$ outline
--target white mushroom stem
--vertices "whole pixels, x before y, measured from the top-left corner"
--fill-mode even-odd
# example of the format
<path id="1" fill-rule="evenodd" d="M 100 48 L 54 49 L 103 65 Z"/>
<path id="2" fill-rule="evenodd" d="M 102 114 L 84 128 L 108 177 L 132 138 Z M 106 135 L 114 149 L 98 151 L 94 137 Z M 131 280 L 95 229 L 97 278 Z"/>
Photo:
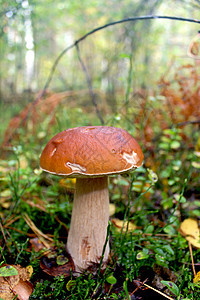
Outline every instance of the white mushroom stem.
<path id="1" fill-rule="evenodd" d="M 81 271 L 89 266 L 92 262 L 99 263 L 101 258 L 103 249 L 106 239 L 107 229 L 109 218 L 109 203 L 108 180 L 107 176 L 102 177 L 92 178 L 77 178 L 76 183 L 76 189 L 74 197 L 73 207 L 70 227 L 67 244 L 67 248 L 72 257 L 75 264 L 76 271 Z M 104 255 L 103 264 L 108 260 L 109 252 L 109 245 L 107 244 Z"/>

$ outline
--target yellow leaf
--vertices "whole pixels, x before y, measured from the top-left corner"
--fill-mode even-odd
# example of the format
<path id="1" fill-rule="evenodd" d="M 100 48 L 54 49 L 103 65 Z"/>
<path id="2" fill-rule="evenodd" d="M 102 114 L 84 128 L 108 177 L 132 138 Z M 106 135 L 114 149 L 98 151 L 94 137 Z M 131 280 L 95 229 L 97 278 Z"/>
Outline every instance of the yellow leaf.
<path id="1" fill-rule="evenodd" d="M 192 165 L 195 169 L 196 168 L 200 169 L 200 163 L 194 161 L 193 163 L 192 161 Z"/>
<path id="2" fill-rule="evenodd" d="M 10 198 L 12 195 L 11 191 L 9 190 L 11 189 L 6 189 L 2 191 L 0 195 L 2 198 Z"/>
<path id="3" fill-rule="evenodd" d="M 44 131 L 42 131 L 38 133 L 37 136 L 39 139 L 43 139 L 46 135 L 46 132 Z"/>
<path id="4" fill-rule="evenodd" d="M 197 283 L 200 282 L 200 270 L 196 275 L 193 280 L 193 283 Z"/>
<path id="5" fill-rule="evenodd" d="M 126 220 L 124 224 L 124 228 L 123 226 L 123 222 L 125 221 L 116 218 L 114 218 L 113 217 L 112 222 L 119 232 L 120 230 L 121 232 L 122 226 L 123 228 L 123 232 L 126 232 L 127 228 L 127 223 L 128 225 L 128 232 L 134 231 L 136 229 L 136 225 L 132 222 L 129 222 L 129 225 L 127 221 Z"/>
<path id="6" fill-rule="evenodd" d="M 33 267 L 30 265 L 29 264 L 26 268 L 27 271 L 29 275 L 29 279 L 30 279 L 33 273 Z"/>
<path id="7" fill-rule="evenodd" d="M 181 224 L 179 229 L 181 234 L 185 237 L 185 239 L 191 243 L 191 244 L 197 248 L 200 248 L 200 231 L 199 229 L 197 220 L 190 218 L 186 219 L 185 219 Z"/>
<path id="8" fill-rule="evenodd" d="M 194 154 L 198 157 L 200 157 L 200 151 L 195 151 Z"/>
<path id="9" fill-rule="evenodd" d="M 110 203 L 109 206 L 109 216 L 111 216 L 115 214 L 115 209 L 116 211 L 115 204 L 111 203 Z"/>
<path id="10" fill-rule="evenodd" d="M 59 183 L 61 186 L 67 189 L 75 189 L 76 179 L 74 178 L 68 178 L 66 179 L 64 178 L 60 180 Z"/>
<path id="11" fill-rule="evenodd" d="M 22 169 L 26 169 L 28 166 L 28 162 L 25 156 L 21 155 L 20 157 L 19 155 L 19 160 L 21 170 Z"/>

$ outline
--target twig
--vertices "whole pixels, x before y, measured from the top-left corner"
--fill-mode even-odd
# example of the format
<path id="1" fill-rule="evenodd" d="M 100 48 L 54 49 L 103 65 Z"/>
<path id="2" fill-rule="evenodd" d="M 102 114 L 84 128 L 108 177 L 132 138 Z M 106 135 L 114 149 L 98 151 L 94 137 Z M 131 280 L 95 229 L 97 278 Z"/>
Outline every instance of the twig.
<path id="1" fill-rule="evenodd" d="M 7 228 L 12 224 L 19 219 L 20 219 L 20 216 L 11 215 L 7 220 L 5 224 L 4 225 L 5 228 Z"/>
<path id="2" fill-rule="evenodd" d="M 86 39 L 89 36 L 103 29 L 119 24 L 127 22 L 131 22 L 135 21 L 151 19 L 166 19 L 170 20 L 188 22 L 200 24 L 200 20 L 188 18 L 177 17 L 169 16 L 164 16 L 149 15 L 145 16 L 133 17 L 123 19 L 105 24 L 102 26 L 95 28 L 88 32 L 62 51 L 56 59 L 52 67 L 49 75 L 43 89 L 34 102 L 34 104 L 35 104 L 44 96 L 49 85 L 52 79 L 57 66 L 62 57 L 70 50 L 76 46 L 82 41 Z"/>
<path id="3" fill-rule="evenodd" d="M 158 290 L 150 286 L 145 283 L 143 285 L 151 289 L 160 294 L 164 297 L 171 300 L 174 300 L 174 298 L 172 298 Z"/>
<path id="4" fill-rule="evenodd" d="M 0 222 L 0 227 L 2 234 L 4 238 L 4 240 L 10 254 L 11 254 L 11 252 L 8 245 L 6 237 L 4 231 L 1 221 Z"/>
<path id="5" fill-rule="evenodd" d="M 31 238 L 33 238 L 37 235 L 34 233 L 28 233 L 18 229 L 14 227 L 9 226 L 5 227 L 10 230 L 12 230 L 24 235 L 25 235 Z"/>
<path id="6" fill-rule="evenodd" d="M 149 15 L 145 16 L 142 16 L 125 18 L 120 20 L 111 22 L 99 27 L 95 28 L 88 32 L 73 43 L 62 51 L 59 55 L 54 62 L 42 91 L 41 91 L 32 104 L 29 109 L 22 121 L 23 122 L 26 120 L 29 113 L 32 109 L 46 93 L 46 91 L 52 79 L 57 66 L 62 57 L 70 50 L 76 46 L 82 41 L 86 39 L 89 36 L 99 31 L 104 29 L 118 24 L 136 21 L 142 20 L 155 19 L 153 20 L 160 19 L 165 19 L 177 21 L 187 22 L 200 24 L 200 20 L 188 18 L 177 17 L 169 16 L 164 16 Z M 101 118 L 100 121 L 102 122 Z"/>
<path id="7" fill-rule="evenodd" d="M 50 83 L 53 76 L 55 70 L 61 58 L 71 49 L 76 46 L 82 41 L 84 40 L 89 36 L 103 29 L 119 24 L 127 22 L 131 22 L 140 20 L 155 19 L 165 19 L 179 21 L 195 23 L 200 24 L 200 20 L 195 19 L 178 17 L 168 16 L 160 16 L 152 15 L 148 15 L 146 16 L 132 17 L 123 19 L 105 24 L 102 26 L 95 28 L 88 32 L 62 51 L 55 61 L 53 65 L 48 78 L 41 94 L 42 95 L 41 98 L 44 95 L 49 84 Z"/>
<path id="8" fill-rule="evenodd" d="M 131 296 L 139 289 L 140 289 L 142 283 L 144 286 L 145 282 L 149 279 L 148 278 L 146 279 L 142 282 L 139 281 L 140 285 L 137 287 L 135 289 L 130 295 Z"/>
<path id="9" fill-rule="evenodd" d="M 192 266 L 194 277 L 196 276 L 196 272 L 194 262 L 193 253 L 191 243 L 188 241 L 189 250 L 191 258 Z"/>
<path id="10" fill-rule="evenodd" d="M 173 125 L 173 127 L 176 126 L 184 126 L 190 124 L 200 124 L 200 120 L 196 120 L 192 121 L 186 121 L 178 123 Z"/>
<path id="11" fill-rule="evenodd" d="M 88 83 L 89 91 L 92 101 L 93 104 L 95 108 L 97 115 L 100 120 L 102 125 L 104 125 L 104 121 L 98 108 L 94 92 L 92 86 L 92 84 L 91 79 L 84 63 L 82 59 L 81 60 L 80 50 L 78 44 L 76 44 L 76 48 L 78 56 L 78 58 L 84 73 L 85 73 L 87 82 Z"/>
<path id="12" fill-rule="evenodd" d="M 66 224 L 63 222 L 55 215 L 55 219 L 58 223 L 64 227 L 68 234 L 69 230 Z"/>
<path id="13" fill-rule="evenodd" d="M 38 237 L 42 242 L 47 249 L 51 248 L 50 247 L 48 242 L 45 241 L 47 240 L 51 242 L 53 242 L 53 239 L 49 237 L 49 236 L 45 234 L 37 228 L 33 222 L 31 220 L 27 214 L 26 215 L 25 213 L 24 218 L 25 221 L 28 225 Z"/>

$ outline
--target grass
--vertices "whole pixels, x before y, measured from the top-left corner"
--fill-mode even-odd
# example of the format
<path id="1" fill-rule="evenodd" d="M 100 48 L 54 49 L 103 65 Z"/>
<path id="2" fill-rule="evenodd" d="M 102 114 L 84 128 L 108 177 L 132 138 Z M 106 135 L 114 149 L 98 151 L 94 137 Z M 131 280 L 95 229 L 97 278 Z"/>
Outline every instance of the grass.
<path id="1" fill-rule="evenodd" d="M 71 217 L 73 193 L 73 181 L 63 179 L 42 173 L 39 169 L 39 157 L 43 147 L 52 135 L 66 128 L 96 123 L 94 113 L 86 114 L 80 109 L 69 108 L 67 112 L 61 105 L 57 109 L 54 125 L 49 129 L 49 122 L 48 115 L 41 123 L 30 124 L 25 128 L 19 128 L 20 135 L 13 141 L 14 145 L 0 162 L 1 182 L 1 201 L 0 210 L 1 222 L 0 243 L 1 249 L 0 260 L 8 264 L 18 264 L 24 267 L 31 265 L 34 269 L 30 280 L 35 288 L 30 299 L 164 299 L 168 296 L 172 299 L 200 299 L 200 282 L 194 283 L 191 256 L 187 240 L 179 233 L 179 227 L 182 220 L 189 217 L 200 218 L 199 205 L 200 190 L 199 159 L 200 144 L 198 127 L 188 126 L 182 128 L 174 127 L 161 131 L 155 121 L 155 134 L 153 139 L 145 142 L 142 146 L 145 156 L 145 165 L 127 176 L 114 176 L 110 178 L 110 199 L 116 211 L 111 215 L 107 238 L 110 234 L 111 255 L 110 261 L 106 269 L 102 272 L 96 265 L 96 273 L 86 272 L 78 277 L 74 277 L 72 271 L 67 278 L 63 275 L 54 277 L 42 271 L 41 260 L 46 268 L 62 255 L 66 258 L 65 247 Z M 107 124 L 122 127 L 132 133 L 142 144 L 143 138 L 139 138 L 140 129 L 145 130 L 145 126 L 131 123 L 132 110 L 129 115 L 124 116 L 122 112 L 107 119 Z M 38 252 L 31 242 L 35 236 L 41 236 L 36 230 L 40 230 L 44 235 L 43 239 L 47 246 L 53 244 L 56 250 L 53 256 L 45 256 L 45 248 Z M 196 272 L 200 271 L 199 263 L 200 259 L 200 249 L 193 248 L 193 256 Z M 113 221 L 114 218 L 123 221 L 123 225 L 118 229 Z M 28 222 L 26 215 L 35 224 L 35 232 Z M 128 224 L 134 224 L 137 228 L 132 231 L 128 230 Z M 144 285 L 146 284 L 165 295 L 160 294 Z M 45 239 L 49 236 L 53 242 Z"/>

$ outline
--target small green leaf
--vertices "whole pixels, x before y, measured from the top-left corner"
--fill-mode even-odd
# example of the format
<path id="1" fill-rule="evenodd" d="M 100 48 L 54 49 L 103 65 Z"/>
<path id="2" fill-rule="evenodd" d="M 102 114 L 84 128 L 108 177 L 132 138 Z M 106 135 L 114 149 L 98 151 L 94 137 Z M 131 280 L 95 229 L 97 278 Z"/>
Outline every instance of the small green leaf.
<path id="1" fill-rule="evenodd" d="M 161 283 L 165 285 L 171 292 L 177 296 L 179 296 L 179 289 L 175 283 L 170 281 L 161 281 Z"/>
<path id="2" fill-rule="evenodd" d="M 167 143 L 160 143 L 159 146 L 159 148 L 166 150 L 169 150 L 169 144 Z"/>
<path id="3" fill-rule="evenodd" d="M 148 252 L 150 251 L 146 248 L 143 248 L 143 250 L 139 252 L 138 252 L 136 257 L 138 260 L 142 260 L 148 258 L 149 256 Z"/>
<path id="4" fill-rule="evenodd" d="M 173 129 L 166 129 L 162 132 L 165 134 L 170 135 L 176 135 L 176 131 Z"/>
<path id="5" fill-rule="evenodd" d="M 117 279 L 112 275 L 111 275 L 107 277 L 106 280 L 108 283 L 113 285 L 117 283 Z"/>
<path id="6" fill-rule="evenodd" d="M 123 178 L 120 178 L 120 180 L 118 180 L 118 184 L 124 186 L 129 186 L 129 182 Z"/>
<path id="7" fill-rule="evenodd" d="M 7 265 L 9 266 L 5 266 L 1 268 L 0 269 L 0 276 L 3 277 L 13 276 L 18 275 L 18 271 L 12 266 Z"/>
<path id="8" fill-rule="evenodd" d="M 163 250 L 162 249 L 157 247 L 157 248 L 154 249 L 154 250 L 160 257 L 164 257 L 164 255 L 165 255 Z"/>
<path id="9" fill-rule="evenodd" d="M 158 177 L 156 173 L 150 169 L 147 169 L 149 173 L 148 176 L 152 183 L 154 183 L 158 181 Z"/>
<path id="10" fill-rule="evenodd" d="M 171 168 L 167 168 L 162 171 L 161 172 L 160 177 L 165 178 L 171 177 L 170 176 L 171 172 Z"/>
<path id="11" fill-rule="evenodd" d="M 145 233 L 153 233 L 154 229 L 154 226 L 152 225 L 148 225 L 146 229 L 145 228 Z"/>
<path id="12" fill-rule="evenodd" d="M 180 146 L 180 142 L 176 141 L 172 141 L 171 145 L 170 145 L 172 149 L 178 149 Z"/>
<path id="13" fill-rule="evenodd" d="M 166 225 L 168 226 L 165 226 L 163 230 L 164 230 L 164 232 L 170 235 L 172 235 L 176 234 L 176 232 L 175 228 L 171 225 Z"/>
<path id="14" fill-rule="evenodd" d="M 174 195 L 174 196 L 177 201 L 178 202 L 182 203 L 186 203 L 187 200 L 186 199 L 183 195 L 177 194 Z"/>
<path id="15" fill-rule="evenodd" d="M 171 139 L 165 136 L 162 136 L 161 138 L 162 142 L 166 143 L 170 143 L 171 141 Z"/>
<path id="16" fill-rule="evenodd" d="M 195 200 L 194 202 L 194 206 L 195 205 L 199 207 L 200 207 L 200 200 Z"/>
<path id="17" fill-rule="evenodd" d="M 65 257 L 62 255 L 58 255 L 56 259 L 57 264 L 59 265 L 63 265 L 67 263 L 69 261 L 67 257 Z"/>
<path id="18" fill-rule="evenodd" d="M 70 291 L 72 287 L 76 285 L 76 281 L 74 280 L 69 280 L 66 285 L 67 290 Z"/>
<path id="19" fill-rule="evenodd" d="M 164 244 L 163 249 L 167 251 L 165 252 L 167 252 L 172 255 L 174 255 L 174 252 L 170 245 L 165 245 Z"/>
<path id="20" fill-rule="evenodd" d="M 168 183 L 170 186 L 174 184 L 175 182 L 175 180 L 171 179 L 170 180 L 169 178 Z"/>
<path id="21" fill-rule="evenodd" d="M 198 209 L 196 209 L 192 211 L 192 214 L 195 216 L 200 217 L 200 210 Z"/>
<path id="22" fill-rule="evenodd" d="M 167 267 L 168 266 L 168 262 L 166 260 L 165 256 L 160 255 L 158 254 L 155 255 L 156 262 L 157 264 Z"/>

